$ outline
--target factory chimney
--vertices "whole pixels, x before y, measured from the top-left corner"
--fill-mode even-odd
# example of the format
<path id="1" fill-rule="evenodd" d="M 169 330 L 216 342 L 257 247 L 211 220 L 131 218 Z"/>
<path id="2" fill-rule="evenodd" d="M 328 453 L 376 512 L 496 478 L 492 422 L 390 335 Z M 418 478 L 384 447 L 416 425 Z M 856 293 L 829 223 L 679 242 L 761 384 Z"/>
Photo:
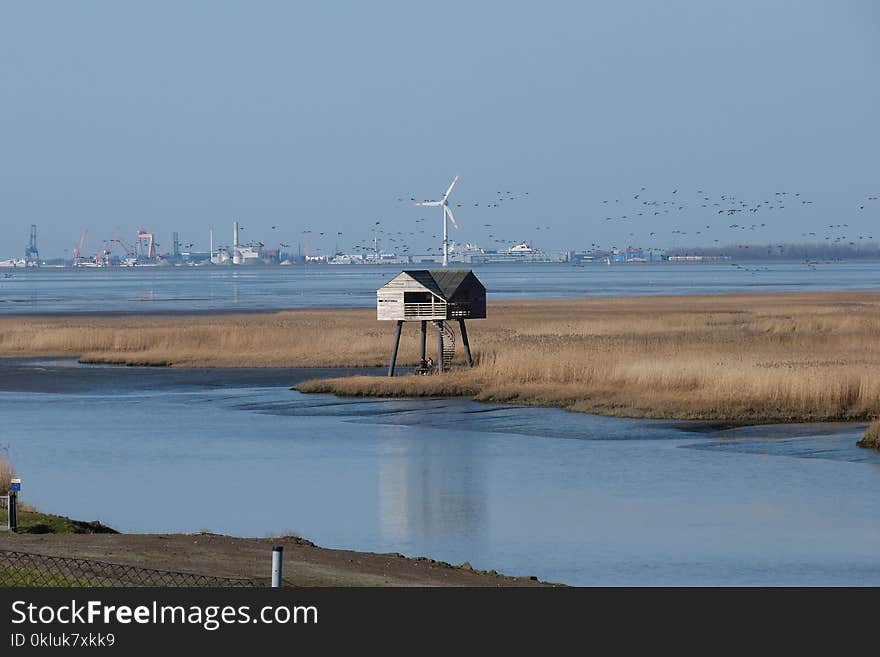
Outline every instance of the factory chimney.
<path id="1" fill-rule="evenodd" d="M 239 226 L 237 221 L 234 221 L 233 226 L 233 264 L 237 265 L 241 264 L 241 257 L 239 247 Z"/>

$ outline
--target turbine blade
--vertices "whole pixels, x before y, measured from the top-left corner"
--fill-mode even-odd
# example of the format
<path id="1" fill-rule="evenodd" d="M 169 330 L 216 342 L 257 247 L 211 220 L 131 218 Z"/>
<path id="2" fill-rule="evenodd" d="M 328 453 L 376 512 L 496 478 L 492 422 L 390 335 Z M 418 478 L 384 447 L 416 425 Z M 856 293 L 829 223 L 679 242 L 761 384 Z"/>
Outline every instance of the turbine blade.
<path id="1" fill-rule="evenodd" d="M 454 228 L 458 229 L 459 228 L 451 210 L 450 210 L 448 206 L 444 205 L 444 209 L 445 211 L 448 215 L 454 227 Z"/>
<path id="2" fill-rule="evenodd" d="M 455 177 L 450 185 L 443 198 L 444 203 L 447 200 L 451 193 L 459 178 L 460 177 L 456 176 Z"/>
<path id="3" fill-rule="evenodd" d="M 442 205 L 442 202 L 438 201 L 432 201 L 430 202 L 419 202 L 415 203 L 415 206 L 429 207 L 433 207 Z"/>

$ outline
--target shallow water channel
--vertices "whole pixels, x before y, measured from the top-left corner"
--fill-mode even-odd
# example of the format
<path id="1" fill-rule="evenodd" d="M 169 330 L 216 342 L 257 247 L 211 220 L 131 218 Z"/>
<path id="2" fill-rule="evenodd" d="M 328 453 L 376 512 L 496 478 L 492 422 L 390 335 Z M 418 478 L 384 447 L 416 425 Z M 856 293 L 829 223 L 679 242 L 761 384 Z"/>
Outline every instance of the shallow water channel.
<path id="1" fill-rule="evenodd" d="M 23 499 L 45 511 L 104 522 L 124 532 L 208 531 L 247 536 L 298 533 L 324 546 L 428 556 L 445 561 L 574 584 L 880 584 L 880 455 L 854 446 L 865 425 L 794 425 L 725 429 L 704 424 L 607 418 L 548 409 L 478 403 L 462 399 L 406 400 L 342 399 L 327 395 L 304 395 L 288 389 L 296 380 L 328 372 L 317 370 L 200 370 L 83 366 L 70 361 L 0 360 L 0 445 L 6 446 L 23 480 Z"/>

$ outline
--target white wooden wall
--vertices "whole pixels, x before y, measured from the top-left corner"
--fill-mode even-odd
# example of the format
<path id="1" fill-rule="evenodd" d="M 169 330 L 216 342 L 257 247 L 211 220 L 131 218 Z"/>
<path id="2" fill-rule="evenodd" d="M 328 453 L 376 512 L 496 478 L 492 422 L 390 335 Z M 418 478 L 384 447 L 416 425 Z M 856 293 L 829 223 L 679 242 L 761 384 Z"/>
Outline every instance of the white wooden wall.
<path id="1" fill-rule="evenodd" d="M 404 287 L 392 288 L 385 286 L 377 291 L 377 320 L 391 320 L 404 319 Z"/>

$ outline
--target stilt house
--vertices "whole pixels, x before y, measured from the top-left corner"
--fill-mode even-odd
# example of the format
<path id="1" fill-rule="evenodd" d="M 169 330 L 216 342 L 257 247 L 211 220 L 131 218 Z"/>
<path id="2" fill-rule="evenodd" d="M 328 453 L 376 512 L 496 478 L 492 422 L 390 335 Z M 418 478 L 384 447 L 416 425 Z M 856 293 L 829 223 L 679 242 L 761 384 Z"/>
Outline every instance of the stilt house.
<path id="1" fill-rule="evenodd" d="M 411 270 L 402 272 L 377 290 L 377 320 L 397 321 L 397 328 L 388 375 L 393 377 L 401 330 L 405 321 L 417 321 L 421 322 L 421 358 L 425 360 L 426 350 L 427 322 L 431 321 L 438 330 L 438 351 L 437 366 L 440 372 L 450 366 L 454 354 L 455 334 L 446 322 L 450 320 L 458 320 L 467 363 L 472 366 L 472 361 L 465 323 L 466 319 L 482 319 L 486 317 L 486 289 L 471 270 Z"/>

